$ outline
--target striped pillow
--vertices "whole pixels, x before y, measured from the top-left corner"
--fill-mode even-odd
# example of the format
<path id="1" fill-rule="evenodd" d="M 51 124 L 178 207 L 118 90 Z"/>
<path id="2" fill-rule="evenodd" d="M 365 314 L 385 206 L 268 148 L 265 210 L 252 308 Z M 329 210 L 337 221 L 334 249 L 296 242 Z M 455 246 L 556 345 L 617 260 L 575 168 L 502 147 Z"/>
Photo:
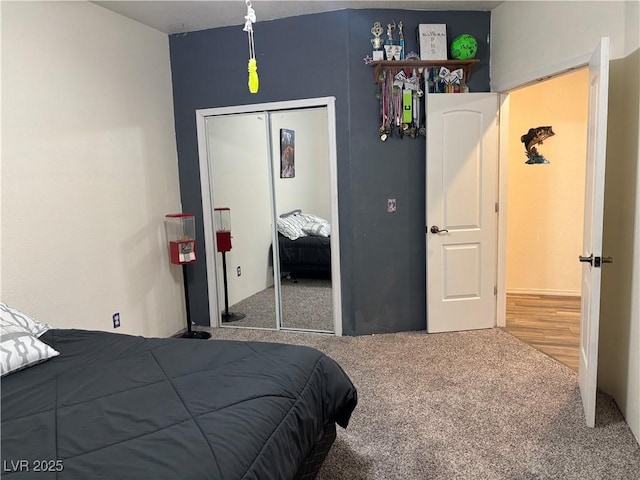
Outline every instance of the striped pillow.
<path id="1" fill-rule="evenodd" d="M 303 232 L 310 236 L 314 236 L 329 237 L 330 235 L 330 228 L 329 224 L 325 223 L 315 222 L 311 222 L 306 224 L 303 228 Z"/>
<path id="2" fill-rule="evenodd" d="M 42 362 L 60 354 L 57 351 L 41 341 L 27 331 L 16 325 L 7 325 L 5 326 L 0 326 L 0 369 L 1 377 L 17 371 Z"/>
<path id="3" fill-rule="evenodd" d="M 277 221 L 277 227 L 279 232 L 286 237 L 293 240 L 310 235 L 315 236 L 322 236 L 326 237 L 330 236 L 330 226 L 328 221 L 322 218 L 312 214 L 302 214 L 300 209 L 280 215 Z"/>
<path id="4" fill-rule="evenodd" d="M 31 317 L 11 307 L 4 303 L 0 302 L 0 325 L 16 325 L 38 337 L 51 328 L 49 325 L 39 322 Z"/>
<path id="5" fill-rule="evenodd" d="M 307 234 L 303 231 L 303 227 L 309 222 L 302 214 L 295 213 L 282 217 L 282 216 L 277 219 L 277 227 L 279 232 L 286 237 L 292 240 L 307 236 Z"/>

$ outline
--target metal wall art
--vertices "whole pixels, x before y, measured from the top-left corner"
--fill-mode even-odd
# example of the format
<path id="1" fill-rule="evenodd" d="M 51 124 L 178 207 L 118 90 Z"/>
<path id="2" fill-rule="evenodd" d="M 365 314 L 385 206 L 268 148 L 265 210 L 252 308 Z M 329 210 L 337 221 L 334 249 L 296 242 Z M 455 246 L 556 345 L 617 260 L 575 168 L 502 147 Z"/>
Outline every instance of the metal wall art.
<path id="1" fill-rule="evenodd" d="M 543 157 L 536 149 L 535 145 L 542 145 L 544 140 L 555 135 L 551 126 L 542 126 L 535 128 L 530 128 L 528 132 L 521 136 L 521 142 L 525 145 L 527 159 L 526 164 L 547 164 L 551 163 Z"/>

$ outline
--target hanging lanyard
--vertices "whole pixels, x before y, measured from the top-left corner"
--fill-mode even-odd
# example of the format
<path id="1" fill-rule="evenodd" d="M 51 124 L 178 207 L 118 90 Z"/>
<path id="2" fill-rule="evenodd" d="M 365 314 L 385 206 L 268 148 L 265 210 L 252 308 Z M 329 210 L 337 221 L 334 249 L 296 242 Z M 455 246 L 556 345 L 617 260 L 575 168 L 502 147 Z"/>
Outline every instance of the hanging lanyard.
<path id="1" fill-rule="evenodd" d="M 259 86 L 259 81 L 257 71 L 257 64 L 255 56 L 254 34 L 252 24 L 256 22 L 256 16 L 255 11 L 252 7 L 250 0 L 246 0 L 245 2 L 247 6 L 247 14 L 245 17 L 245 25 L 242 31 L 246 31 L 248 35 L 249 52 L 248 71 L 249 75 L 248 82 L 248 86 L 250 93 L 254 94 L 258 92 Z"/>

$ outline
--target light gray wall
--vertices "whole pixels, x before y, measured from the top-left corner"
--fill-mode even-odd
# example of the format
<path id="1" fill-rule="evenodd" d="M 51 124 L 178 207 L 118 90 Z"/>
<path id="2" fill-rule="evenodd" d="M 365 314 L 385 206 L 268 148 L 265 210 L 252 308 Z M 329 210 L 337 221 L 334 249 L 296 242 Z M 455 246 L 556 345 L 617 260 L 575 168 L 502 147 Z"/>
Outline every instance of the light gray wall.
<path id="1" fill-rule="evenodd" d="M 530 82 L 536 79 L 563 71 L 579 62 L 586 63 L 602 35 L 611 37 L 611 58 L 619 58 L 631 51 L 625 48 L 625 19 L 628 4 L 636 2 L 600 1 L 506 1 L 491 12 L 491 91 L 503 92 Z M 543 27 L 544 35 L 537 35 L 537 29 Z"/>
<path id="2" fill-rule="evenodd" d="M 2 273 L 1 300 L 55 327 L 93 329 L 148 336 L 169 336 L 185 326 L 182 269 L 169 264 L 164 228 L 164 214 L 180 211 L 180 204 L 168 40 L 165 34 L 88 2 L 2 2 Z M 112 314 L 120 312 L 121 328 L 113 330 Z"/>

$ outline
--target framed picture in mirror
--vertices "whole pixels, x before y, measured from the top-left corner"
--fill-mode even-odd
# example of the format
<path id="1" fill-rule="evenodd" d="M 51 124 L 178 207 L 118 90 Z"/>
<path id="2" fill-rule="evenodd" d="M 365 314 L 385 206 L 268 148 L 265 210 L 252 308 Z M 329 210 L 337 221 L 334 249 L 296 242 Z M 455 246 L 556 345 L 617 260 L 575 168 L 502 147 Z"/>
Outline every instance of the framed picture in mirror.
<path id="1" fill-rule="evenodd" d="M 295 178 L 295 134 L 294 130 L 286 129 L 280 129 L 280 178 Z"/>

